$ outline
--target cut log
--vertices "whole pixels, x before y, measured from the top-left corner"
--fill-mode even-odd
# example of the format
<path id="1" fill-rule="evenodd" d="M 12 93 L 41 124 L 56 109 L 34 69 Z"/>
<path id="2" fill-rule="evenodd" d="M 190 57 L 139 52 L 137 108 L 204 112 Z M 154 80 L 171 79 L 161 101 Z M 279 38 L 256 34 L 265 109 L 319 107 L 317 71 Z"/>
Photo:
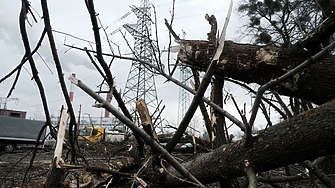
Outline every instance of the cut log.
<path id="1" fill-rule="evenodd" d="M 247 83 L 256 83 L 262 85 L 286 73 L 310 57 L 309 51 L 292 51 L 273 46 L 261 46 L 246 44 L 238 44 L 231 41 L 225 41 L 225 46 L 221 54 L 217 69 L 215 73 L 219 78 L 227 77 Z M 335 96 L 335 85 L 332 83 L 335 78 L 335 63 L 334 65 L 335 57 L 330 55 L 313 64 L 300 73 L 296 75 L 272 89 L 284 95 L 301 98 L 318 104 L 322 104 L 334 98 Z M 214 52 L 214 43 L 208 41 L 186 40 L 177 40 L 180 45 L 180 49 L 178 56 L 182 62 L 194 67 L 199 70 L 205 70 Z"/>

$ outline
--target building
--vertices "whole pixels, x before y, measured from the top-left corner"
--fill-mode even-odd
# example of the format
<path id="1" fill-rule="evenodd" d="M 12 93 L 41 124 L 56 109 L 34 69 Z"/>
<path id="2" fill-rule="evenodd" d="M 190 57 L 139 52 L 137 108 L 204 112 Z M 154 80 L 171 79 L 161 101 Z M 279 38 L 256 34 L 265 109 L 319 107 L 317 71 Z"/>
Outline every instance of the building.
<path id="1" fill-rule="evenodd" d="M 25 119 L 26 117 L 26 113 L 28 112 L 20 111 L 12 110 L 4 109 L 0 109 L 0 115 L 3 116 L 12 117 Z"/>

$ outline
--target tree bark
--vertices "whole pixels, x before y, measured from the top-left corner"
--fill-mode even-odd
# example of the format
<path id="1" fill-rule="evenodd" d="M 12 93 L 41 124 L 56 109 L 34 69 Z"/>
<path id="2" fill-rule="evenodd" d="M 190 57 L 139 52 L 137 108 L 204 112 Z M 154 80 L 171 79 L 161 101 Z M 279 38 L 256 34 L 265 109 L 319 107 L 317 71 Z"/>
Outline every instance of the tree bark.
<path id="1" fill-rule="evenodd" d="M 219 63 L 215 73 L 218 77 L 227 77 L 247 83 L 256 83 L 262 85 L 286 73 L 310 57 L 309 51 L 292 51 L 273 46 L 261 46 L 246 44 L 238 44 L 231 41 L 225 41 L 225 46 L 221 54 Z M 300 73 L 295 75 L 289 80 L 280 84 L 272 89 L 283 95 L 301 98 L 312 102 L 316 104 L 322 104 L 334 98 L 335 96 L 335 86 L 333 82 L 335 75 L 334 71 L 335 67 L 335 57 L 330 55 L 313 64 Z M 178 56 L 182 62 L 195 67 L 199 70 L 205 70 L 214 52 L 214 43 L 208 41 L 184 40 L 179 41 L 181 47 Z"/>
<path id="2" fill-rule="evenodd" d="M 301 161 L 314 159 L 318 157 L 335 153 L 335 138 L 335 99 L 323 105 L 301 114 L 269 128 L 254 138 L 254 141 L 250 147 L 243 146 L 244 140 L 229 144 L 223 145 L 212 152 L 208 153 L 202 154 L 187 162 L 182 165 L 201 182 L 205 184 L 207 183 L 216 182 L 221 178 L 231 179 L 245 175 L 246 165 L 251 168 L 255 169 L 256 173 L 273 169 Z M 169 186 L 188 186 L 190 185 L 167 174 L 160 180 Z M 181 177 L 173 168 L 168 167 L 168 172 Z"/>
<path id="3" fill-rule="evenodd" d="M 211 112 L 211 124 L 213 133 L 212 138 L 215 138 L 211 141 L 213 141 L 213 148 L 211 149 L 215 149 L 219 147 L 224 144 L 228 143 L 226 138 L 225 123 L 225 117 L 221 116 L 212 106 L 210 110 Z M 223 96 L 222 91 L 224 83 L 224 80 L 215 77 L 212 81 L 211 97 L 211 101 L 223 108 Z"/>
<path id="4" fill-rule="evenodd" d="M 45 183 L 43 187 L 45 188 L 49 188 L 62 187 L 63 185 L 64 177 L 65 179 L 64 175 L 66 171 L 62 168 L 57 168 L 57 163 L 56 165 L 57 158 L 54 158 L 52 161 L 52 163 L 49 171 L 47 177 L 48 177 L 46 182 Z"/>

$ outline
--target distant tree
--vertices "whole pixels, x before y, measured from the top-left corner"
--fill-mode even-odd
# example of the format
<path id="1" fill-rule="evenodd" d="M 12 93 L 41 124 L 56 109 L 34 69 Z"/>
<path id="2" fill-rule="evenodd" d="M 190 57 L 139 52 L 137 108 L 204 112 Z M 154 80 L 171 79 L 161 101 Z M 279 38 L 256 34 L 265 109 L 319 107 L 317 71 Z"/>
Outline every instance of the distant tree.
<path id="1" fill-rule="evenodd" d="M 246 30 L 244 34 L 246 34 L 250 36 L 255 44 L 272 44 L 287 48 L 296 42 L 310 32 L 326 18 L 331 12 L 333 6 L 334 8 L 334 2 L 330 0 L 320 1 L 322 0 L 266 0 L 262 1 L 256 0 L 245 0 L 238 6 L 238 11 L 249 19 L 248 23 L 244 26 Z"/>

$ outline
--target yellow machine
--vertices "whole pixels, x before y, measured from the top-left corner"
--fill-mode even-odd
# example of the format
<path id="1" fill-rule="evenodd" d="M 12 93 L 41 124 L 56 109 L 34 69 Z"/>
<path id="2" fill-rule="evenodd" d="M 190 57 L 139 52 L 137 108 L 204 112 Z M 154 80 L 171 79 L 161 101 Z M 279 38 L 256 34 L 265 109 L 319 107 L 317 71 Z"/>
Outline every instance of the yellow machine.
<path id="1" fill-rule="evenodd" d="M 105 129 L 102 127 L 85 127 L 79 131 L 78 140 L 79 143 L 90 142 L 94 143 L 95 142 L 100 141 L 104 141 Z"/>

